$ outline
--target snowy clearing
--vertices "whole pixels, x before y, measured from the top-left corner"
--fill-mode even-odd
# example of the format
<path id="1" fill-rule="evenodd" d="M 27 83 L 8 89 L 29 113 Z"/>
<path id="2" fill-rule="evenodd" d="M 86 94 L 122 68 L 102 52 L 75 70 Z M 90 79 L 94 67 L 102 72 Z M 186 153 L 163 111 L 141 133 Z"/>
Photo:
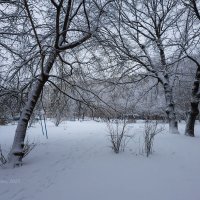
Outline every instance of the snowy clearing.
<path id="1" fill-rule="evenodd" d="M 200 200 L 200 192 L 199 188 L 200 182 L 200 124 L 196 124 L 196 138 L 187 137 L 183 135 L 185 124 L 180 124 L 180 128 L 181 135 L 176 135 L 168 134 L 166 130 L 155 137 L 154 152 L 148 159 L 142 152 L 144 123 L 129 124 L 129 133 L 134 134 L 134 138 L 128 145 L 125 151 L 119 154 L 114 154 L 110 147 L 106 125 L 105 123 L 101 122 L 88 121 L 80 122 L 67 121 L 62 123 L 59 127 L 55 127 L 53 123 L 48 122 L 48 140 L 42 135 L 41 128 L 38 123 L 28 130 L 28 137 L 30 141 L 35 141 L 37 144 L 36 148 L 24 159 L 24 166 L 12 169 L 0 169 L 0 199 L 5 200 L 41 200 L 45 199 L 52 200 L 58 199 L 63 200 L 134 200 Z M 0 126 L 0 142 L 3 150 L 8 152 L 13 140 L 16 125 L 8 125 L 6 126 Z"/>

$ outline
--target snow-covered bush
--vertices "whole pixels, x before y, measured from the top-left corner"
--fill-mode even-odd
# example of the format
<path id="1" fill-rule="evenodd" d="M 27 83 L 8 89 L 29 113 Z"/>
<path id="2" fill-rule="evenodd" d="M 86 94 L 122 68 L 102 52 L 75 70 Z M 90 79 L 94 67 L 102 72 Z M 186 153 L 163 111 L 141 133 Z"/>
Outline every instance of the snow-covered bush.
<path id="1" fill-rule="evenodd" d="M 32 142 L 31 144 L 28 139 L 27 139 L 25 143 L 23 148 L 23 152 L 21 156 L 21 159 L 25 157 L 36 147 L 36 143 Z M 1 147 L 1 144 L 0 147 L 0 166 L 1 166 L 5 165 L 8 161 L 9 157 L 7 160 L 7 156 L 5 156 Z M 23 165 L 22 164 L 22 163 L 18 163 L 17 166 Z"/>
<path id="2" fill-rule="evenodd" d="M 159 133 L 163 131 L 165 129 L 162 127 L 158 127 L 158 122 L 156 121 L 146 120 L 145 124 L 144 133 L 144 150 L 147 157 L 151 154 L 153 153 L 154 137 Z"/>
<path id="3" fill-rule="evenodd" d="M 36 143 L 32 142 L 31 144 L 28 139 L 27 139 L 23 149 L 23 159 L 25 157 L 36 147 Z"/>
<path id="4" fill-rule="evenodd" d="M 5 157 L 1 148 L 1 144 L 0 147 L 0 166 L 2 166 L 6 164 L 7 163 L 7 159 Z"/>
<path id="5" fill-rule="evenodd" d="M 107 121 L 107 125 L 109 136 L 110 141 L 111 143 L 111 147 L 115 153 L 119 153 L 120 151 L 124 151 L 128 143 L 133 137 L 133 135 L 129 135 L 125 133 L 127 133 L 127 120 L 123 119 L 124 120 L 114 119 L 116 120 Z"/>

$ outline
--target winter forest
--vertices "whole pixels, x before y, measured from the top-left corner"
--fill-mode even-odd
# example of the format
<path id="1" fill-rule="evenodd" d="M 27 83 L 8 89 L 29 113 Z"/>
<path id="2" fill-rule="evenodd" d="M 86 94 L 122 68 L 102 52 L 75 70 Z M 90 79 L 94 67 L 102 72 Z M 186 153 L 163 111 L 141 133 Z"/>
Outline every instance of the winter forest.
<path id="1" fill-rule="evenodd" d="M 200 196 L 199 186 L 200 182 L 200 117 L 199 111 L 200 93 L 200 0 L 0 0 L 0 200 L 40 200 L 44 199 L 95 200 L 199 200 Z"/>

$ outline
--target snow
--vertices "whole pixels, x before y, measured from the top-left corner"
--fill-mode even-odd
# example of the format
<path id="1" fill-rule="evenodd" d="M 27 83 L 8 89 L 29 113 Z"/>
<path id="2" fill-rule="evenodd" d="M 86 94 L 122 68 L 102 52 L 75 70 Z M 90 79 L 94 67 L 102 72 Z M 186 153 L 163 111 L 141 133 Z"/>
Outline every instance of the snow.
<path id="1" fill-rule="evenodd" d="M 200 182 L 200 124 L 196 124 L 196 130 L 197 136 L 194 138 L 183 136 L 185 124 L 183 123 L 179 124 L 180 135 L 176 135 L 167 133 L 167 124 L 164 133 L 156 136 L 154 147 L 155 152 L 147 158 L 142 153 L 141 148 L 143 144 L 143 132 L 144 124 L 141 120 L 135 124 L 129 124 L 129 134 L 134 134 L 134 138 L 129 144 L 125 152 L 118 154 L 114 154 L 111 150 L 105 123 L 101 122 L 87 121 L 82 122 L 76 121 L 71 121 L 63 122 L 59 127 L 55 127 L 54 124 L 48 121 L 48 141 L 42 134 L 40 125 L 36 124 L 28 130 L 28 135 L 29 141 L 35 141 L 37 144 L 36 148 L 24 159 L 24 166 L 12 169 L 0 169 L 0 199 L 5 200 L 42 200 L 44 199 L 53 200 L 57 199 L 62 200 L 130 200 L 189 200 L 200 200 L 200 192 L 199 188 Z M 8 125 L 6 126 L 0 126 L 0 143 L 4 151 L 8 152 L 13 140 L 16 125 Z"/>

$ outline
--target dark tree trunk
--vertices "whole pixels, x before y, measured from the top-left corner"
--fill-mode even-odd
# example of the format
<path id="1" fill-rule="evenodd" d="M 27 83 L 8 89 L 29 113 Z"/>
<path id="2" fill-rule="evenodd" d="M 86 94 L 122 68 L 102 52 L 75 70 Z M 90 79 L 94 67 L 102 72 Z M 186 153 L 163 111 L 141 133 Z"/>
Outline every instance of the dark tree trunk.
<path id="1" fill-rule="evenodd" d="M 195 122 L 199 113 L 199 109 L 198 107 L 200 100 L 200 70 L 200 66 L 198 66 L 194 83 L 193 84 L 192 92 L 191 105 L 187 120 L 186 124 L 185 135 L 187 135 L 193 137 L 195 136 L 194 131 Z"/>

